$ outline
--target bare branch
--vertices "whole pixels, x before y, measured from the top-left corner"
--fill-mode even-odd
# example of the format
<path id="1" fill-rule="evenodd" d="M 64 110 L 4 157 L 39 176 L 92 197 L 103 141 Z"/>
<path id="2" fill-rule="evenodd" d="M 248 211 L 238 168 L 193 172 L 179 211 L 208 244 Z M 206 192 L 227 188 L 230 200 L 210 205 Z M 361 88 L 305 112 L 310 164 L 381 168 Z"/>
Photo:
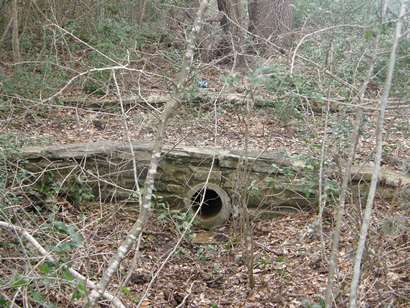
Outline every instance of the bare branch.
<path id="1" fill-rule="evenodd" d="M 101 280 L 97 287 L 97 290 L 93 290 L 90 296 L 90 300 L 91 306 L 95 304 L 103 293 L 109 284 L 113 275 L 133 244 L 137 240 L 143 229 L 149 217 L 151 209 L 151 201 L 153 193 L 155 175 L 156 175 L 160 159 L 166 127 L 170 118 L 179 105 L 184 88 L 190 79 L 193 62 L 195 43 L 196 38 L 200 30 L 203 17 L 208 5 L 208 0 L 202 0 L 194 23 L 191 31 L 187 39 L 187 45 L 182 70 L 179 75 L 177 81 L 177 98 L 167 103 L 161 115 L 159 126 L 156 135 L 153 147 L 150 165 L 146 178 L 144 188 L 144 194 L 139 216 L 137 220 L 129 232 L 126 238 L 122 243 L 115 254 L 110 261 L 108 267 L 105 271 Z"/>
<path id="2" fill-rule="evenodd" d="M 383 148 L 383 130 L 385 113 L 391 88 L 396 59 L 396 53 L 398 48 L 404 16 L 406 11 L 405 5 L 405 1 L 401 0 L 399 18 L 396 24 L 395 34 L 391 51 L 387 75 L 384 86 L 384 92 L 380 102 L 380 109 L 376 127 L 376 149 L 374 167 L 364 214 L 361 228 L 359 241 L 354 264 L 353 277 L 351 285 L 349 307 L 352 308 L 357 307 L 357 296 L 361 270 L 361 262 L 365 246 L 369 226 L 372 213 L 373 204 L 377 187 L 378 180 L 381 167 L 381 163 Z"/>
<path id="3" fill-rule="evenodd" d="M 45 249 L 41 245 L 30 233 L 23 228 L 14 225 L 0 220 L 0 227 L 6 229 L 12 230 L 17 233 L 19 233 L 35 247 L 40 253 L 44 257 L 49 261 L 53 263 L 57 263 L 57 259 L 53 256 Z M 65 265 L 61 265 L 66 269 L 76 278 L 80 280 L 85 282 L 87 287 L 91 289 L 96 289 L 96 284 L 72 268 Z M 103 292 L 102 296 L 113 303 L 112 304 L 116 307 L 123 308 L 125 307 L 119 299 L 108 292 Z"/>
<path id="4" fill-rule="evenodd" d="M 335 26 L 334 26 L 323 28 L 313 32 L 309 33 L 302 37 L 302 38 L 299 42 L 295 48 L 293 52 L 290 69 L 290 73 L 291 75 L 293 74 L 295 59 L 297 55 L 297 51 L 298 51 L 300 47 L 307 38 L 316 34 L 327 31 L 332 30 L 338 28 L 346 27 L 355 28 L 361 28 L 361 29 L 365 28 L 365 27 L 358 25 L 337 25 Z"/>
<path id="5" fill-rule="evenodd" d="M 363 110 L 359 109 L 359 112 L 356 118 L 356 122 L 353 129 L 352 136 L 352 144 L 345 168 L 345 172 L 343 175 L 341 191 L 336 209 L 336 218 L 335 216 L 336 223 L 333 234 L 332 241 L 332 248 L 328 268 L 329 268 L 326 292 L 325 299 L 326 307 L 331 307 L 333 303 L 333 289 L 334 277 L 337 270 L 337 257 L 339 249 L 339 243 L 341 235 L 341 230 L 345 208 L 345 204 L 348 193 L 348 188 L 352 172 L 352 166 L 355 159 L 356 151 L 360 137 L 360 129 L 362 125 L 363 117 Z M 369 66 L 366 78 L 362 85 L 358 95 L 359 104 L 363 101 L 367 87 L 372 77 L 376 62 L 376 53 L 373 53 L 369 60 Z M 378 48 L 380 37 L 380 32 L 378 32 L 371 47 L 372 51 Z"/>

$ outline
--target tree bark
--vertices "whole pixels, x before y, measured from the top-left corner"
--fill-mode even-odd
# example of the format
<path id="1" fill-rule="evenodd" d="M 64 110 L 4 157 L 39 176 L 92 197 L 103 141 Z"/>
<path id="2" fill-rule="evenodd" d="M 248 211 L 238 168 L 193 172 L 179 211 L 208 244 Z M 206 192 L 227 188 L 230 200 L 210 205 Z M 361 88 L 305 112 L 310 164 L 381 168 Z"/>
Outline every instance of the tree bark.
<path id="1" fill-rule="evenodd" d="M 290 40 L 286 33 L 291 32 L 293 21 L 292 4 L 292 0 L 248 0 L 248 4 L 249 22 L 248 29 L 255 37 L 257 42 L 261 43 L 265 40 L 282 46 L 289 44 Z"/>
<path id="2" fill-rule="evenodd" d="M 11 9 L 12 29 L 12 44 L 13 58 L 14 62 L 20 62 L 21 58 L 20 49 L 18 27 L 18 5 L 17 0 L 12 0 L 11 5 Z"/>
<path id="3" fill-rule="evenodd" d="M 227 33 L 231 32 L 235 26 L 235 25 L 239 24 L 240 14 L 240 1 L 238 0 L 217 0 L 218 9 L 223 15 L 221 19 L 220 24 L 224 32 Z"/>
<path id="4" fill-rule="evenodd" d="M 234 59 L 234 67 L 238 66 L 239 67 L 243 66 L 245 62 L 243 50 L 243 37 L 241 21 L 242 21 L 241 2 L 240 0 L 217 0 L 218 10 L 222 13 L 222 17 L 219 25 L 223 28 L 224 36 L 228 37 L 228 42 L 230 42 L 230 48 L 226 49 L 233 53 Z M 224 40 L 225 45 L 227 40 Z"/>
<path id="5" fill-rule="evenodd" d="M 146 8 L 147 2 L 146 0 L 141 0 L 139 4 L 139 9 L 138 20 L 138 24 L 141 25 L 142 25 L 143 21 L 144 21 Z"/>

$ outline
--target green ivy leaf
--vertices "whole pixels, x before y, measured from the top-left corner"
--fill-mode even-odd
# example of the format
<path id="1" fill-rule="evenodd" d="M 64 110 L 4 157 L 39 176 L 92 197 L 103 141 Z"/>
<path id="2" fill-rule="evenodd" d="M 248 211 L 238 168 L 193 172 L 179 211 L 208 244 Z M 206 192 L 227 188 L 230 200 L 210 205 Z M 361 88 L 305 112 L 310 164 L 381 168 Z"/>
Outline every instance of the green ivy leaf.
<path id="1" fill-rule="evenodd" d="M 365 31 L 364 34 L 364 38 L 366 41 L 367 42 L 368 42 L 373 39 L 373 38 L 375 34 L 375 32 L 371 30 L 367 30 L 369 31 Z"/>
<path id="2" fill-rule="evenodd" d="M 0 307 L 7 307 L 9 306 L 9 302 L 4 298 L 1 296 L 0 297 Z"/>
<path id="3" fill-rule="evenodd" d="M 64 222 L 59 221 L 55 221 L 54 223 L 53 221 L 53 226 L 60 232 L 66 234 L 70 236 L 71 241 L 67 243 L 64 243 L 58 246 L 60 248 L 56 251 L 63 251 L 72 250 L 70 249 L 81 247 L 84 239 L 83 239 L 82 235 L 78 232 L 74 226 L 65 224 Z"/>
<path id="4" fill-rule="evenodd" d="M 55 252 L 60 253 L 69 251 L 75 248 L 72 244 L 71 242 L 65 242 L 67 243 L 62 243 L 56 246 L 53 250 Z"/>
<path id="5" fill-rule="evenodd" d="M 55 270 L 55 265 L 51 262 L 45 261 L 47 262 L 42 263 L 38 268 L 39 271 L 44 274 L 48 274 Z"/>
<path id="6" fill-rule="evenodd" d="M 67 269 L 63 271 L 63 278 L 68 281 L 70 282 L 74 281 L 75 277 L 72 275 L 68 269 Z"/>
<path id="7" fill-rule="evenodd" d="M 33 301 L 44 306 L 46 305 L 46 301 L 41 293 L 37 291 L 33 291 L 31 292 L 31 296 L 33 300 Z"/>
<path id="8" fill-rule="evenodd" d="M 130 292 L 130 288 L 126 287 L 123 287 L 121 290 L 122 293 L 127 296 L 129 295 L 131 291 Z"/>
<path id="9" fill-rule="evenodd" d="M 41 273 L 46 274 L 50 273 L 50 267 L 48 263 L 46 262 L 45 262 L 39 266 L 38 269 Z"/>
<path id="10" fill-rule="evenodd" d="M 82 281 L 80 282 L 79 282 L 73 294 L 72 299 L 77 300 L 81 299 L 82 298 L 86 295 L 86 287 L 84 282 Z"/>

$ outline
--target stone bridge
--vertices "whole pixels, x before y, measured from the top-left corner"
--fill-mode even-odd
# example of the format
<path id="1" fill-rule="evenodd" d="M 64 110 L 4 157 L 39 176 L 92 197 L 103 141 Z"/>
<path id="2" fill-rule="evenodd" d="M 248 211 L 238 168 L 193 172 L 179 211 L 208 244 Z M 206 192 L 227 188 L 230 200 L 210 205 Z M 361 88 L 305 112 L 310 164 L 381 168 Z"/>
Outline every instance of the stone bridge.
<path id="1" fill-rule="evenodd" d="M 75 202 L 82 202 L 91 196 L 104 202 L 137 202 L 135 178 L 142 188 L 151 155 L 152 144 L 135 142 L 131 152 L 129 144 L 125 144 L 105 141 L 96 143 L 49 146 L 45 147 L 28 147 L 23 149 L 24 167 L 31 172 L 30 181 L 43 190 L 51 189 L 56 193 L 65 195 Z M 203 196 L 204 202 L 199 217 L 204 225 L 214 225 L 223 222 L 232 212 L 231 202 L 238 187 L 238 168 L 245 157 L 242 152 L 220 149 L 185 147 L 164 147 L 155 187 L 156 202 L 165 202 L 171 206 L 179 207 L 195 205 Z M 248 190 L 248 207 L 263 206 L 278 209 L 296 208 L 300 209 L 315 208 L 317 204 L 317 170 L 308 162 L 283 154 L 285 153 L 248 153 L 248 180 L 246 186 Z M 410 177 L 392 171 L 384 170 L 380 179 L 384 187 L 382 193 L 384 198 L 408 204 L 410 199 Z M 370 170 L 356 168 L 354 181 L 361 184 L 357 190 L 365 194 Z M 207 189 L 203 190 L 205 182 Z"/>

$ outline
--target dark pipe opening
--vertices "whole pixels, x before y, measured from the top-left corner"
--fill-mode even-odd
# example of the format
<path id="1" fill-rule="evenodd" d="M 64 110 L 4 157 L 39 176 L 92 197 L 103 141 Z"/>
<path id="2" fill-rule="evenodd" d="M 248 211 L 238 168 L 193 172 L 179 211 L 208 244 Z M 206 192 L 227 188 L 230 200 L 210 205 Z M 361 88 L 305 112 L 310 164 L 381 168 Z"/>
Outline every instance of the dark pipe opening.
<path id="1" fill-rule="evenodd" d="M 192 207 L 195 214 L 198 209 L 203 198 L 205 199 L 198 214 L 201 218 L 208 218 L 216 216 L 221 210 L 223 205 L 220 197 L 217 192 L 211 189 L 201 189 L 194 194 L 191 199 L 193 205 Z"/>

